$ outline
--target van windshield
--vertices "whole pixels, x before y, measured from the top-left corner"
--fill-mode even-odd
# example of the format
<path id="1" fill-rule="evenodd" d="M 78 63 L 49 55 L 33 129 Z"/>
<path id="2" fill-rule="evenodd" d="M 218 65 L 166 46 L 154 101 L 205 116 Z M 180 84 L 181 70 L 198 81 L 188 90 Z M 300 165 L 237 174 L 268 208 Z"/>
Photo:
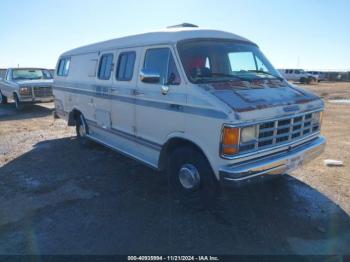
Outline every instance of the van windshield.
<path id="1" fill-rule="evenodd" d="M 15 80 L 37 80 L 48 79 L 52 79 L 52 77 L 49 71 L 44 69 L 16 69 L 12 71 L 12 79 Z"/>
<path id="2" fill-rule="evenodd" d="M 186 73 L 189 79 L 193 83 L 201 83 L 218 81 L 239 80 L 249 81 L 259 79 L 278 79 L 282 81 L 280 74 L 273 67 L 261 52 L 258 47 L 253 44 L 228 40 L 216 39 L 214 40 L 197 40 L 182 42 L 179 43 L 178 48 L 181 60 Z"/>

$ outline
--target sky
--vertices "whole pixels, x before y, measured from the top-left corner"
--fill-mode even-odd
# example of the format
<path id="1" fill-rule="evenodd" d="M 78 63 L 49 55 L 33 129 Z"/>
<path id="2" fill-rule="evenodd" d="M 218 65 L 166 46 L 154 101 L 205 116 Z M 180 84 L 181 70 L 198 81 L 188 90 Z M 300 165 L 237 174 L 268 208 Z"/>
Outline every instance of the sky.
<path id="1" fill-rule="evenodd" d="M 262 51 L 276 68 L 299 68 L 319 70 L 350 70 L 350 13 L 350 0 L 197 0 L 177 0 L 173 1 L 159 0 L 59 0 L 0 0 L 0 68 L 16 66 L 26 66 L 54 68 L 60 54 L 66 51 L 80 46 L 123 36 L 162 29 L 167 26 L 187 22 L 192 23 L 204 28 L 217 29 L 231 32 L 247 38 L 258 44 Z"/>

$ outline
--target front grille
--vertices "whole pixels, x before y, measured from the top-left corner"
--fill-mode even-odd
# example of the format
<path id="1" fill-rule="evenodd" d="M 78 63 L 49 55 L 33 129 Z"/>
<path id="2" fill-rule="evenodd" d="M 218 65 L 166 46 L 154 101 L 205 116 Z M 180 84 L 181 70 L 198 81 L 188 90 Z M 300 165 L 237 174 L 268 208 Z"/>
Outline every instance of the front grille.
<path id="1" fill-rule="evenodd" d="M 313 114 L 318 114 L 317 112 L 315 113 L 308 113 L 304 115 L 300 116 L 284 118 L 272 121 L 268 121 L 257 125 L 257 139 L 253 141 L 245 143 L 240 143 L 240 152 L 244 152 L 267 148 L 282 144 L 287 143 L 300 139 L 309 135 L 315 133 L 319 132 L 320 126 L 319 122 L 313 122 Z"/>
<path id="2" fill-rule="evenodd" d="M 35 97 L 48 97 L 53 96 L 52 89 L 53 88 L 49 86 L 45 86 L 43 87 L 33 87 L 34 98 Z"/>

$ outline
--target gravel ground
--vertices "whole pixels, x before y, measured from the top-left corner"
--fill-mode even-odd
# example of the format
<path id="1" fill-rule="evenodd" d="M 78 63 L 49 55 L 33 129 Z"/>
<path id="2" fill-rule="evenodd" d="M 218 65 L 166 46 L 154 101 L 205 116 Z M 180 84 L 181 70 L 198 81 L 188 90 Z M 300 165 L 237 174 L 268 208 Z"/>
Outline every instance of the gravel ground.
<path id="1" fill-rule="evenodd" d="M 21 113 L 15 112 L 13 104 L 0 107 L 0 254 L 7 254 L 179 254 L 350 254 L 350 132 L 350 104 L 331 104 L 327 102 L 322 132 L 328 139 L 328 145 L 325 153 L 313 162 L 292 174 L 275 181 L 224 192 L 216 207 L 210 210 L 194 210 L 183 207 L 169 198 L 166 177 L 134 161 L 101 146 L 82 147 L 76 141 L 73 128 L 69 128 L 63 120 L 52 120 L 52 104 L 31 106 Z M 350 84 L 335 83 L 324 83 L 309 87 L 327 99 L 350 98 Z M 341 160 L 346 164 L 342 167 L 326 167 L 322 161 L 327 158 Z"/>

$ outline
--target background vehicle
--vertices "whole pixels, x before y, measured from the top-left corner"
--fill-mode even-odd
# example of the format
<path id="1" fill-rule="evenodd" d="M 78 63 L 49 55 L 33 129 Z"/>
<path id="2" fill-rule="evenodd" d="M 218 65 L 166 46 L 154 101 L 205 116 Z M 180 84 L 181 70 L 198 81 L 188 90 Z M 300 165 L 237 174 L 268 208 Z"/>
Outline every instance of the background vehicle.
<path id="1" fill-rule="evenodd" d="M 9 98 L 13 99 L 15 101 L 16 109 L 22 111 L 24 104 L 29 103 L 48 102 L 53 100 L 52 87 L 53 80 L 51 75 L 48 70 L 40 68 L 9 68 L 6 72 L 4 78 L 0 78 L 0 104 L 6 104 Z"/>
<path id="2" fill-rule="evenodd" d="M 53 87 L 57 115 L 68 120 L 68 125 L 75 126 L 79 140 L 83 143 L 90 139 L 107 146 L 168 174 L 171 188 L 177 197 L 189 203 L 212 199 L 218 191 L 220 184 L 238 186 L 289 172 L 319 155 L 324 150 L 325 140 L 320 134 L 320 129 L 323 106 L 322 100 L 315 95 L 290 84 L 281 77 L 261 52 L 257 45 L 242 37 L 222 31 L 201 29 L 186 25 L 165 30 L 116 39 L 79 48 L 66 52 L 58 59 Z"/>
<path id="3" fill-rule="evenodd" d="M 295 81 L 297 81 L 301 83 L 306 83 L 308 84 L 312 82 L 312 81 L 316 82 L 317 80 L 317 78 L 311 74 L 310 74 L 306 72 L 302 69 L 279 69 L 279 71 L 286 80 Z"/>

